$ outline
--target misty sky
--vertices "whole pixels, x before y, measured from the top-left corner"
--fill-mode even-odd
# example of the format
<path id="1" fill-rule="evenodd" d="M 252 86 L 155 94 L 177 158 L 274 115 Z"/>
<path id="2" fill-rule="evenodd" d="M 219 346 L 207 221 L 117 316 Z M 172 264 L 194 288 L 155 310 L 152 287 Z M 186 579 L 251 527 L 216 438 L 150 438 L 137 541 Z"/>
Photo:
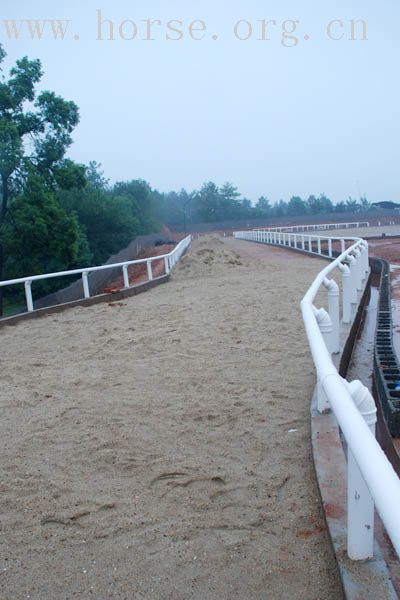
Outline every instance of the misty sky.
<path id="1" fill-rule="evenodd" d="M 400 53 L 400 5 L 398 0 L 315 1 L 207 0 L 117 0 L 111 2 L 72 0 L 0 0 L 0 39 L 8 53 L 7 66 L 23 55 L 41 58 L 45 72 L 41 85 L 79 104 L 81 118 L 69 155 L 78 162 L 100 161 L 111 181 L 142 178 L 161 191 L 198 188 L 207 179 L 220 184 L 231 180 L 252 202 L 264 194 L 273 201 L 326 192 L 335 202 L 366 193 L 370 201 L 389 200 L 400 201 L 399 179 L 400 95 L 398 64 Z M 70 19 L 64 41 L 53 41 L 50 27 L 45 29 L 42 40 L 31 40 L 27 27 L 22 27 L 19 40 L 8 40 L 3 19 Z M 282 21 L 299 19 L 297 47 L 284 47 L 281 42 Z M 350 19 L 366 19 L 368 41 L 350 41 Z M 253 35 L 247 42 L 236 39 L 233 26 L 240 20 L 247 20 L 253 25 Z M 139 29 L 136 40 L 122 40 L 118 29 L 123 20 L 134 20 Z M 104 25 L 102 42 L 98 38 L 97 8 L 114 23 L 114 41 L 108 41 L 109 28 Z M 184 39 L 166 41 L 168 20 L 183 21 Z M 188 25 L 197 18 L 206 22 L 207 32 L 194 31 L 193 36 L 205 38 L 196 42 L 189 37 Z M 260 41 L 262 21 L 276 19 L 276 26 L 267 30 L 271 41 Z M 147 34 L 145 19 L 161 20 L 153 29 L 154 41 L 143 41 Z M 333 42 L 327 35 L 327 24 L 337 18 L 344 24 L 332 27 L 332 36 L 344 38 Z M 133 35 L 133 24 L 125 22 L 121 33 L 126 37 Z M 247 34 L 246 24 L 237 31 L 242 38 Z"/>

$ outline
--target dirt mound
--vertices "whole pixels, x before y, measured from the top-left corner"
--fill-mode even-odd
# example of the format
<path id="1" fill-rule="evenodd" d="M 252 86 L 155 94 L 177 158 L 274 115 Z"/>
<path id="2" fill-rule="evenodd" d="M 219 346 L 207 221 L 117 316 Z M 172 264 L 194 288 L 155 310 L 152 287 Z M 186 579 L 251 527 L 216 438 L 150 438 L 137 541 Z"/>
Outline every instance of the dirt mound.
<path id="1" fill-rule="evenodd" d="M 180 261 L 174 273 L 174 277 L 183 278 L 194 278 L 208 276 L 217 276 L 226 271 L 227 269 L 240 266 L 247 267 L 248 263 L 241 255 L 227 248 L 220 237 L 210 235 L 194 241 L 188 253 Z"/>

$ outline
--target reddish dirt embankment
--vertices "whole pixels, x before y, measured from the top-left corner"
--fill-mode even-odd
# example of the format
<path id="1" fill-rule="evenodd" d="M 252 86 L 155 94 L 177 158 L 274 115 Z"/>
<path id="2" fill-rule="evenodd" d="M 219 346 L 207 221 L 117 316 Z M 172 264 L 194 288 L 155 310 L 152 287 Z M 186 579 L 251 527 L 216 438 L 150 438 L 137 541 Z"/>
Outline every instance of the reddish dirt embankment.
<path id="1" fill-rule="evenodd" d="M 400 238 L 388 240 L 383 238 L 382 240 L 369 240 L 368 242 L 370 255 L 373 256 L 385 259 L 391 264 L 400 264 Z"/>
<path id="2" fill-rule="evenodd" d="M 147 272 L 147 263 L 142 263 L 140 264 L 129 266 L 128 270 L 129 282 L 131 286 L 136 285 L 142 282 L 147 281 L 148 277 Z M 172 244 L 166 244 L 164 245 L 155 247 L 147 248 L 141 251 L 137 257 L 137 260 L 157 256 L 161 256 L 170 253 L 174 247 Z M 102 293 L 113 293 L 125 288 L 122 274 L 121 276 L 110 283 L 102 289 Z M 165 262 L 163 258 L 152 262 L 153 279 L 165 274 Z"/>

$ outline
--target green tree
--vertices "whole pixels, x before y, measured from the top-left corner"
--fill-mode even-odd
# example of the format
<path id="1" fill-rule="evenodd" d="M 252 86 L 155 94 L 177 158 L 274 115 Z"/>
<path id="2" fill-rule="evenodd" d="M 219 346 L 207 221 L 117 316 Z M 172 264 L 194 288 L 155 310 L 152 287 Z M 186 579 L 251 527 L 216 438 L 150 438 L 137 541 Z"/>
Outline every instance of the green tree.
<path id="1" fill-rule="evenodd" d="M 228 182 L 226 182 L 219 191 L 218 216 L 218 220 L 234 219 L 239 215 L 240 211 L 240 203 L 239 199 L 241 195 L 238 191 L 237 187 Z"/>
<path id="2" fill-rule="evenodd" d="M 104 177 L 104 172 L 101 167 L 101 164 L 96 161 L 90 161 L 89 165 L 86 169 L 86 173 L 87 181 L 93 188 L 105 191 L 109 188 L 109 180 Z"/>
<path id="3" fill-rule="evenodd" d="M 360 210 L 365 211 L 366 211 L 370 210 L 371 206 L 370 201 L 369 203 L 368 199 L 364 196 L 359 199 Z"/>
<path id="4" fill-rule="evenodd" d="M 313 195 L 310 195 L 306 202 L 308 212 L 314 215 L 319 214 L 322 212 L 322 204 L 319 198 Z"/>
<path id="5" fill-rule="evenodd" d="M 253 214 L 253 209 L 252 204 L 250 199 L 246 198 L 242 198 L 240 202 L 241 210 L 241 217 L 244 218 L 252 218 Z"/>
<path id="6" fill-rule="evenodd" d="M 255 210 L 258 217 L 269 217 L 271 214 L 271 206 L 269 201 L 266 197 L 262 196 L 258 199 L 258 200 L 255 207 Z"/>
<path id="7" fill-rule="evenodd" d="M 346 211 L 349 212 L 357 212 L 359 208 L 359 207 L 358 203 L 356 199 L 354 199 L 350 196 L 346 201 Z"/>
<path id="8" fill-rule="evenodd" d="M 8 211 L 7 219 L 3 226 L 3 242 L 6 258 L 4 268 L 6 276 L 12 278 L 70 269 L 76 267 L 78 260 L 84 258 L 88 250 L 86 239 L 75 216 L 67 214 L 60 206 L 54 193 L 50 190 L 46 190 L 43 180 L 38 174 L 31 174 L 26 183 L 24 193 L 14 198 Z M 54 281 L 35 284 L 35 288 L 43 293 L 49 291 L 54 285 Z M 61 284 L 66 285 L 64 280 Z"/>
<path id="9" fill-rule="evenodd" d="M 68 214 L 76 216 L 87 238 L 91 255 L 91 261 L 95 264 L 103 264 L 109 257 L 129 244 L 140 232 L 140 224 L 138 220 L 132 213 L 129 203 L 125 197 L 114 195 L 110 192 L 99 189 L 88 183 L 83 189 L 59 190 L 58 195 L 60 204 Z"/>
<path id="10" fill-rule="evenodd" d="M 85 187 L 87 182 L 86 169 L 85 165 L 78 164 L 69 159 L 65 159 L 56 166 L 53 167 L 53 172 L 55 187 L 53 184 L 52 188 L 56 187 L 62 189 L 81 189 Z"/>
<path id="11" fill-rule="evenodd" d="M 334 212 L 341 213 L 345 212 L 346 210 L 346 206 L 344 202 L 342 201 L 340 202 L 338 202 L 334 207 Z"/>
<path id="12" fill-rule="evenodd" d="M 146 181 L 140 180 L 134 180 L 126 182 L 117 182 L 111 191 L 114 196 L 124 197 L 130 210 L 132 217 L 138 221 L 140 234 L 149 234 L 160 230 L 160 226 L 155 217 L 155 208 L 153 192 L 150 186 Z"/>
<path id="13" fill-rule="evenodd" d="M 307 210 L 306 204 L 302 198 L 301 197 L 293 196 L 289 201 L 287 209 L 287 214 L 291 216 L 297 216 L 306 214 Z"/>
<path id="14" fill-rule="evenodd" d="M 331 213 L 334 211 L 334 207 L 332 202 L 328 197 L 323 194 L 321 194 L 319 198 L 320 205 L 321 209 L 320 209 L 322 213 L 326 214 Z"/>
<path id="15" fill-rule="evenodd" d="M 278 203 L 275 204 L 273 208 L 273 212 L 274 216 L 279 217 L 285 216 L 287 215 L 288 205 L 285 201 L 281 199 Z"/>
<path id="16" fill-rule="evenodd" d="M 212 182 L 208 182 L 203 184 L 199 192 L 196 193 L 194 198 L 195 202 L 196 211 L 201 221 L 208 222 L 214 222 L 219 220 L 219 203 L 220 201 L 219 190 L 216 184 Z"/>
<path id="17" fill-rule="evenodd" d="M 68 147 L 72 141 L 71 134 L 79 119 L 78 109 L 74 102 L 69 102 L 49 91 L 44 91 L 37 95 L 35 88 L 42 76 L 41 62 L 23 57 L 11 69 L 7 80 L 3 74 L 0 83 L 0 168 L 1 190 L 0 231 L 0 280 L 4 277 L 4 263 L 6 259 L 3 230 L 7 220 L 10 203 L 33 171 L 41 174 L 47 182 L 54 177 L 54 171 L 62 162 Z M 0 45 L 0 70 L 6 54 Z M 0 314 L 2 314 L 2 288 L 0 288 Z"/>

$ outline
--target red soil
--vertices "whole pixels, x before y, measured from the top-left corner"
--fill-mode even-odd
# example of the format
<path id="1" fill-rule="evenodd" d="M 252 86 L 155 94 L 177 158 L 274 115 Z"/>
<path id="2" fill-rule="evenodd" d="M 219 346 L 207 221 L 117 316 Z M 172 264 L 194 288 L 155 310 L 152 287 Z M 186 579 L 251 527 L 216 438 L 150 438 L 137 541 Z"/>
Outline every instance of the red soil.
<path id="1" fill-rule="evenodd" d="M 131 286 L 144 282 L 148 280 L 147 269 L 146 263 L 141 263 L 143 264 L 131 265 L 128 268 L 129 282 Z M 137 257 L 138 260 L 155 256 L 161 256 L 169 253 L 175 248 L 171 245 L 164 245 L 160 246 L 147 248 L 141 251 Z M 121 276 L 110 283 L 102 289 L 102 293 L 113 293 L 117 292 L 125 287 L 122 274 Z M 153 279 L 165 274 L 165 262 L 163 258 L 152 262 Z"/>
<path id="2" fill-rule="evenodd" d="M 368 242 L 370 255 L 373 256 L 382 258 L 386 260 L 391 264 L 400 264 L 400 239 L 384 240 L 369 240 Z"/>

